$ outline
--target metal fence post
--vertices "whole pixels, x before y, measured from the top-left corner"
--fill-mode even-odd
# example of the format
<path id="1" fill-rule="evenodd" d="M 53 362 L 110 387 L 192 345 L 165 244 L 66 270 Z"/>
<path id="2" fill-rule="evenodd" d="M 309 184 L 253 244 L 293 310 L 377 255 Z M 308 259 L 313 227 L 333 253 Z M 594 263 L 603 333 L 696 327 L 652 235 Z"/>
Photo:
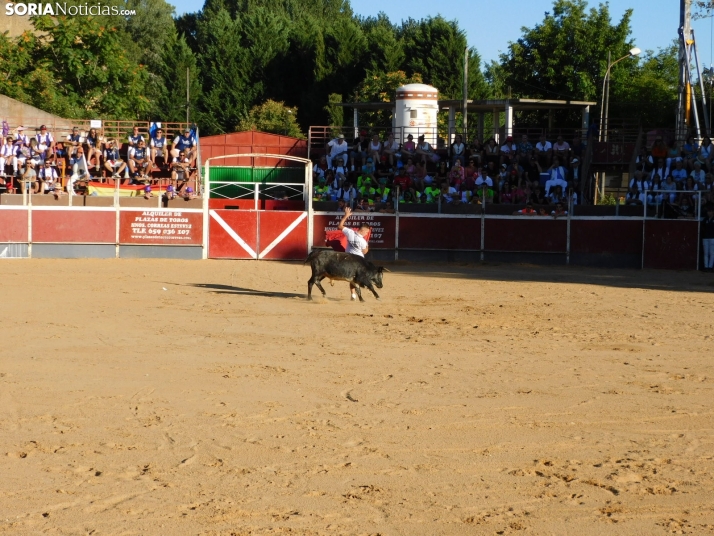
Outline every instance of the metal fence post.
<path id="1" fill-rule="evenodd" d="M 203 204 L 202 202 L 203 216 L 202 257 L 204 260 L 208 258 L 209 222 L 209 209 L 210 187 L 210 176 L 209 172 L 210 164 L 210 157 L 205 163 L 205 186 L 203 192 Z"/>
<path id="2" fill-rule="evenodd" d="M 397 261 L 398 259 L 399 237 L 399 217 L 400 219 L 399 210 L 400 191 L 400 187 L 398 184 L 396 189 L 395 204 L 395 249 L 394 260 Z"/>
<path id="3" fill-rule="evenodd" d="M 644 203 L 643 201 L 643 208 L 642 231 L 642 246 L 641 265 L 641 269 L 644 269 L 645 263 L 645 231 L 647 215 L 647 205 L 646 198 Z"/>
<path id="4" fill-rule="evenodd" d="M 485 214 L 486 200 L 486 196 L 482 197 L 481 214 L 481 246 L 480 259 L 482 263 L 485 258 Z"/>
<path id="5" fill-rule="evenodd" d="M 700 261 L 700 251 L 701 245 L 700 247 L 701 237 L 700 239 L 701 231 L 701 223 L 702 219 L 701 210 L 701 192 L 698 196 L 697 211 L 697 238 L 696 249 L 697 253 L 696 258 L 696 265 L 695 270 L 699 271 Z"/>
<path id="6" fill-rule="evenodd" d="M 570 265 L 571 241 L 571 218 L 574 205 L 573 203 L 572 190 L 571 190 L 569 198 L 568 207 L 567 220 L 566 243 L 566 265 Z"/>

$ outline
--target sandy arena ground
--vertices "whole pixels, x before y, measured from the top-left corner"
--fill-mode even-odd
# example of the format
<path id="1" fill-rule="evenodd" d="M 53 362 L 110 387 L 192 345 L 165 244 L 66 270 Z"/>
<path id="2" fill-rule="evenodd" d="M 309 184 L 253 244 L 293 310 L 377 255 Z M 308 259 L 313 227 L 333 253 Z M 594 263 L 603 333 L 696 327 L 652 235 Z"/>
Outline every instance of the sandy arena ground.
<path id="1" fill-rule="evenodd" d="M 366 291 L 364 304 L 349 302 L 347 284 L 326 285 L 328 300 L 305 301 L 309 268 L 295 263 L 138 260 L 9 260 L 1 262 L 3 336 L 0 351 L 0 534 L 115 535 L 373 534 L 390 535 L 492 534 L 609 535 L 714 534 L 714 358 L 714 275 L 697 273 L 615 271 L 517 266 L 392 266 L 379 303 Z"/>

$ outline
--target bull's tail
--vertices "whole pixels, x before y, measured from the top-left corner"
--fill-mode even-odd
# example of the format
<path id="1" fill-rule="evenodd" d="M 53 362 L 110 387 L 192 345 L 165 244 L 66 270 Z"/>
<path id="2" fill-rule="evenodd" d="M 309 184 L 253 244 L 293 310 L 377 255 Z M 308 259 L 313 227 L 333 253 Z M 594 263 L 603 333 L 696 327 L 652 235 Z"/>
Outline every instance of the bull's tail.
<path id="1" fill-rule="evenodd" d="M 313 250 L 308 256 L 303 263 L 303 265 L 307 264 L 310 261 L 321 251 L 319 250 Z"/>

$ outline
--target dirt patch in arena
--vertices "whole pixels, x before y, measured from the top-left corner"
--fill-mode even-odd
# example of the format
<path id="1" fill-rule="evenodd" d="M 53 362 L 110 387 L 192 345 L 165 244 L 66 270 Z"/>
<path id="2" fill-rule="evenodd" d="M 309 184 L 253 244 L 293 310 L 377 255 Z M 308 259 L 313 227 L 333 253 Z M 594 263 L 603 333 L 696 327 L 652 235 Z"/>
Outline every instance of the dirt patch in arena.
<path id="1" fill-rule="evenodd" d="M 379 303 L 365 291 L 366 304 L 350 302 L 347 284 L 326 285 L 328 299 L 304 300 L 310 268 L 290 263 L 138 260 L 10 260 L 0 263 L 3 338 L 0 349 L 0 533 L 9 534 L 521 534 L 710 534 L 714 532 L 714 447 L 712 405 L 714 398 L 714 279 L 711 274 L 598 270 L 519 266 L 391 266 Z"/>

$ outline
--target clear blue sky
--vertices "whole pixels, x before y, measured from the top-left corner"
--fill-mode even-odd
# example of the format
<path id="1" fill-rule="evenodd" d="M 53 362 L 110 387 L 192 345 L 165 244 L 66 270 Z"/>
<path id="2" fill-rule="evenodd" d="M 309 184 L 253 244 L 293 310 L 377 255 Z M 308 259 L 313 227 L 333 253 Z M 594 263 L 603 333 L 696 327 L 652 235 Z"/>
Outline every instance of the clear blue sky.
<path id="1" fill-rule="evenodd" d="M 522 0 L 512 0 L 508 2 L 478 2 L 474 0 L 351 0 L 353 11 L 363 16 L 373 16 L 383 10 L 393 23 L 409 17 L 417 19 L 440 14 L 450 20 L 458 19 L 460 27 L 466 31 L 469 44 L 477 49 L 485 62 L 498 59 L 498 53 L 506 50 L 509 41 L 515 41 L 521 34 L 521 26 L 530 27 L 543 20 L 544 12 L 552 10 L 552 2 L 543 0 L 530 1 Z M 679 22 L 679 2 L 675 0 L 610 0 L 610 11 L 613 22 L 618 22 L 627 8 L 633 8 L 632 34 L 635 44 L 643 50 L 660 48 L 668 45 L 671 40 L 676 39 Z M 702 67 L 711 65 L 714 61 L 712 57 L 712 18 L 693 22 Z M 202 0 L 168 0 L 176 6 L 177 14 L 199 11 L 203 5 Z M 589 7 L 597 6 L 600 2 L 590 0 Z"/>

